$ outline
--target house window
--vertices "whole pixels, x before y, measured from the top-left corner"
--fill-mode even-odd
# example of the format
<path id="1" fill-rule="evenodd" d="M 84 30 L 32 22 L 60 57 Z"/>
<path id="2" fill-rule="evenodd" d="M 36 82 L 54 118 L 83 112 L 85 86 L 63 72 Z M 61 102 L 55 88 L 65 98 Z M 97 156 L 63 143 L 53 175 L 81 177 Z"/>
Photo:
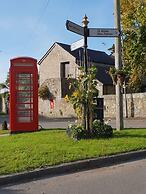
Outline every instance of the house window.
<path id="1" fill-rule="evenodd" d="M 115 94 L 115 86 L 111 85 L 104 85 L 103 88 L 103 95 Z"/>
<path id="2" fill-rule="evenodd" d="M 69 89 L 69 80 L 67 79 L 69 74 L 69 62 L 68 61 L 66 62 L 62 62 L 60 65 L 60 70 L 61 84 L 61 96 L 63 99 L 66 95 L 67 93 L 68 95 Z"/>
<path id="3" fill-rule="evenodd" d="M 63 78 L 67 78 L 69 73 L 68 70 L 68 68 L 69 62 L 62 62 L 60 65 L 60 77 Z"/>

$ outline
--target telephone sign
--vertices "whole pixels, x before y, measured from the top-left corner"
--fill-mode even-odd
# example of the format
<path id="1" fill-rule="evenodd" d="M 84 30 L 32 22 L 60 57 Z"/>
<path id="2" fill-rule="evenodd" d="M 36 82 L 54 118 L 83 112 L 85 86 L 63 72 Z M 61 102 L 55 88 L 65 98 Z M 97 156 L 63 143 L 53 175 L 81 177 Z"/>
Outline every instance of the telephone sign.
<path id="1" fill-rule="evenodd" d="M 18 57 L 20 58 L 15 58 L 10 60 L 11 64 L 10 69 L 10 129 L 11 133 L 16 132 L 32 131 L 36 131 L 38 128 L 38 77 L 37 64 L 37 60 L 29 57 Z"/>

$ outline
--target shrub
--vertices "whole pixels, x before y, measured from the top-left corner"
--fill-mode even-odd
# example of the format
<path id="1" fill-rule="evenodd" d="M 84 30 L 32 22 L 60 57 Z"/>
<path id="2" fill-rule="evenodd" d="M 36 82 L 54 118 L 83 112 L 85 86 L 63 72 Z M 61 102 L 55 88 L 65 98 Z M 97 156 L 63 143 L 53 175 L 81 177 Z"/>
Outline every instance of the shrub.
<path id="1" fill-rule="evenodd" d="M 83 127 L 83 126 L 76 124 L 71 125 L 69 126 L 70 136 L 71 137 L 78 140 L 79 139 L 83 138 L 85 135 L 85 131 Z"/>
<path id="2" fill-rule="evenodd" d="M 93 128 L 92 132 L 94 135 L 92 136 L 98 137 L 107 138 L 112 136 L 113 134 L 113 130 L 111 126 L 103 123 L 101 121 L 95 120 L 93 122 Z"/>
<path id="3" fill-rule="evenodd" d="M 69 126 L 67 132 L 69 132 L 69 136 L 77 140 L 81 139 L 85 139 L 100 138 L 107 138 L 112 137 L 113 133 L 113 130 L 111 126 L 103 123 L 97 120 L 94 120 L 93 125 L 93 129 L 89 131 L 85 130 L 82 125 L 80 125 L 74 124 Z"/>
<path id="4" fill-rule="evenodd" d="M 7 121 L 4 121 L 2 124 L 2 130 L 8 130 Z"/>

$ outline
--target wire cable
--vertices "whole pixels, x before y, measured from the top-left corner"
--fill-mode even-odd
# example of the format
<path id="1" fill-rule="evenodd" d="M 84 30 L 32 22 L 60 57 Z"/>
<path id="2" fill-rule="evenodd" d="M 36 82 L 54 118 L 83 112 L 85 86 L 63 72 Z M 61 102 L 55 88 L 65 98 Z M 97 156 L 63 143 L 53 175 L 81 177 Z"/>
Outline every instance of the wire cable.
<path id="1" fill-rule="evenodd" d="M 25 47 L 28 47 L 29 46 L 31 41 L 35 36 L 34 35 L 37 30 L 39 26 L 40 22 L 45 14 L 47 9 L 50 2 L 50 0 L 47 0 L 43 7 L 43 8 L 40 15 L 37 20 L 31 32 L 30 33 L 29 38 L 28 36 L 28 41 L 26 41 L 26 43 Z"/>

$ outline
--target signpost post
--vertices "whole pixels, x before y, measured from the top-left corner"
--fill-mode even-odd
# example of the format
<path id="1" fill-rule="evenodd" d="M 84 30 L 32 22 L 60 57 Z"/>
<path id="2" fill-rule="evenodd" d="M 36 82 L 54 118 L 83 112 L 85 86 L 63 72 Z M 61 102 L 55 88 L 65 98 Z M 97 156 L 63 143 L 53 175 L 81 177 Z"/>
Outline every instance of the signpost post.
<path id="1" fill-rule="evenodd" d="M 86 14 L 82 21 L 83 27 L 79 25 L 68 20 L 66 22 L 66 26 L 67 30 L 71 31 L 75 33 L 84 37 L 84 39 L 82 39 L 76 42 L 71 45 L 71 51 L 78 49 L 78 48 L 83 47 L 84 49 L 84 69 L 86 74 L 88 73 L 87 58 L 87 46 L 88 48 L 87 39 L 89 37 L 115 37 L 116 39 L 115 49 L 117 54 L 115 56 L 116 68 L 119 68 L 118 63 L 120 64 L 121 63 L 120 56 L 121 49 L 120 44 L 120 26 L 119 17 L 117 17 L 116 24 L 116 28 L 88 28 L 88 26 L 89 20 L 88 22 L 87 17 Z M 116 101 L 119 101 L 118 104 L 119 107 L 116 108 L 116 114 L 120 115 L 121 116 L 116 117 L 116 125 L 117 129 L 122 129 L 123 127 L 123 123 L 122 125 L 123 120 L 122 103 L 122 98 L 120 94 L 119 95 L 120 86 L 116 86 L 116 95 Z M 89 114 L 88 107 L 89 106 L 85 105 L 84 110 L 84 126 L 87 130 L 91 130 L 89 128 Z M 120 0 L 115 0 L 115 2 L 118 1 Z M 85 91 L 86 89 L 87 85 L 86 87 L 85 85 Z M 85 117 L 86 114 L 86 119 Z M 84 44 L 83 42 L 84 40 Z"/>
<path id="2" fill-rule="evenodd" d="M 88 25 L 89 21 L 86 19 L 88 19 L 86 15 L 85 15 L 82 21 L 84 32 L 84 70 L 87 76 L 88 71 L 87 58 L 87 49 L 88 45 L 87 45 L 88 29 Z M 89 122 L 89 114 L 88 99 L 86 103 L 85 102 L 84 111 L 84 126 L 87 131 L 90 131 Z M 87 91 L 87 82 L 84 87 L 85 87 L 85 91 Z"/>

